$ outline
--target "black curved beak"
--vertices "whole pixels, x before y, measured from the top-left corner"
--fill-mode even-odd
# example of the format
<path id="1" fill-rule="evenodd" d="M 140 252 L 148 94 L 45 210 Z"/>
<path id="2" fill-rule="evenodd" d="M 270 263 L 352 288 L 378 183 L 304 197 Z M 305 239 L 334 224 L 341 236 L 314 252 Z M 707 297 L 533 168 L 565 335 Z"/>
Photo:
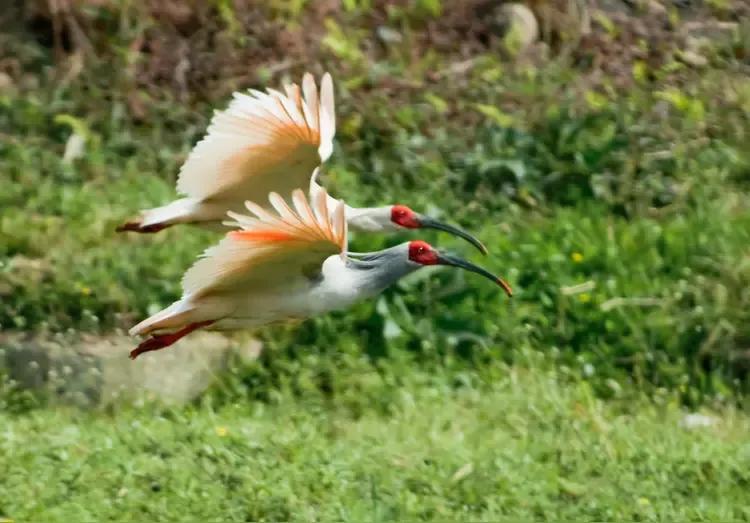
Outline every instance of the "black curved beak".
<path id="1" fill-rule="evenodd" d="M 486 270 L 467 261 L 457 257 L 450 255 L 438 253 L 437 263 L 441 265 L 447 265 L 461 268 L 481 275 L 491 280 L 502 288 L 510 298 L 512 296 L 512 290 L 509 284 L 503 279 L 494 275 Z"/>
<path id="2" fill-rule="evenodd" d="M 418 215 L 417 218 L 421 227 L 434 229 L 446 232 L 462 238 L 469 242 L 485 255 L 489 252 L 481 241 L 472 235 L 458 228 L 438 221 L 429 217 L 422 215 Z"/>

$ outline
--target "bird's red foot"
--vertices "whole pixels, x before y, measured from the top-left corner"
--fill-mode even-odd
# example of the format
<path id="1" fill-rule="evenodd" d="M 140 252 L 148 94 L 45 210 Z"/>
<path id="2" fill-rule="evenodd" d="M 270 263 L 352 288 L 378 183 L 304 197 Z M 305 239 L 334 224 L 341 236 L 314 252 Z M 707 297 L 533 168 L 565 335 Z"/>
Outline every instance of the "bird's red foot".
<path id="1" fill-rule="evenodd" d="M 116 228 L 116 232 L 121 232 L 130 231 L 142 233 L 156 233 L 170 226 L 167 224 L 154 224 L 142 226 L 140 222 L 128 222 L 122 225 L 121 225 Z"/>
<path id="2" fill-rule="evenodd" d="M 130 352 L 130 359 L 134 360 L 141 354 L 146 352 L 158 350 L 168 347 L 183 337 L 198 329 L 210 325 L 215 322 L 211 319 L 210 321 L 198 322 L 190 324 L 174 333 L 158 335 L 153 335 L 139 344 L 135 349 Z"/>

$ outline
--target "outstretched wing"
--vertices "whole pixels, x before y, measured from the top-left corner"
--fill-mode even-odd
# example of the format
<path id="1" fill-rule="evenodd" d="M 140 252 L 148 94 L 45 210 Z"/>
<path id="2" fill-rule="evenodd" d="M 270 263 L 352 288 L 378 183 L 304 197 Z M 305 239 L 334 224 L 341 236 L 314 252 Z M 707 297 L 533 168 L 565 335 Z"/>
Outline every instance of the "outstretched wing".
<path id="1" fill-rule="evenodd" d="M 287 195 L 296 188 L 305 186 L 313 170 L 331 156 L 335 125 L 333 88 L 331 76 L 327 73 L 323 76 L 319 93 L 313 76 L 308 73 L 303 76 L 302 89 L 296 84 L 284 85 L 284 93 L 271 89 L 266 92 L 251 90 L 246 94 L 236 93 L 227 110 L 215 112 L 206 135 L 194 148 L 180 171 L 177 186 L 179 192 L 202 200 L 259 201 L 272 191 Z"/>
<path id="2" fill-rule="evenodd" d="M 338 202 L 333 212 L 329 212 L 326 190 L 319 191 L 314 197 L 311 206 L 302 190 L 298 189 L 292 192 L 292 207 L 276 193 L 270 193 L 269 200 L 275 212 L 268 211 L 253 202 L 246 202 L 246 207 L 254 216 L 229 213 L 241 229 L 229 232 L 219 244 L 207 250 L 204 254 L 185 274 L 182 284 L 185 296 L 198 297 L 229 292 L 244 292 L 277 286 L 283 288 L 279 283 L 293 281 L 303 275 L 311 276 L 319 271 L 325 259 L 334 254 L 346 255 L 347 233 L 343 202 Z"/>

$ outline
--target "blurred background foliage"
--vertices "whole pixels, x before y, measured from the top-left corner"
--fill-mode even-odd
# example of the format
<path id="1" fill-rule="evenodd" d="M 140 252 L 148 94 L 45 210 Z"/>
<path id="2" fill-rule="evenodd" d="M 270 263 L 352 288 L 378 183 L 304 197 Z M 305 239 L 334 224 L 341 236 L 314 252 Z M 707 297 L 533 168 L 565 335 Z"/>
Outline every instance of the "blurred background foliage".
<path id="1" fill-rule="evenodd" d="M 262 329 L 265 350 L 257 363 L 240 364 L 214 393 L 218 402 L 248 395 L 267 400 L 279 390 L 356 398 L 374 369 L 388 383 L 396 383 L 413 368 L 448 370 L 456 387 L 497 377 L 510 364 L 536 351 L 563 372 L 591 382 L 598 395 L 616 395 L 624 383 L 677 392 L 683 402 L 736 401 L 733 391 L 746 389 L 750 367 L 750 152 L 750 29 L 747 4 L 740 2 L 588 2 L 537 0 L 527 3 L 539 26 L 527 28 L 504 2 L 420 0 L 221 0 L 201 1 L 60 0 L 20 2 L 0 14 L 0 324 L 6 332 L 25 331 L 43 336 L 70 330 L 107 335 L 177 299 L 181 273 L 216 235 L 186 227 L 147 237 L 115 235 L 113 227 L 138 209 L 172 200 L 178 167 L 205 130 L 213 109 L 223 109 L 233 91 L 298 81 L 304 71 L 330 71 L 335 79 L 338 120 L 336 151 L 324 178 L 334 194 L 357 206 L 401 202 L 461 224 L 484 240 L 492 254 L 481 262 L 509 279 L 517 293 L 511 301 L 474 278 L 452 271 L 417 273 L 374 301 L 293 327 Z M 413 236 L 360 236 L 353 238 L 353 250 L 375 249 Z M 464 250 L 464 245 L 425 232 L 426 240 Z"/>

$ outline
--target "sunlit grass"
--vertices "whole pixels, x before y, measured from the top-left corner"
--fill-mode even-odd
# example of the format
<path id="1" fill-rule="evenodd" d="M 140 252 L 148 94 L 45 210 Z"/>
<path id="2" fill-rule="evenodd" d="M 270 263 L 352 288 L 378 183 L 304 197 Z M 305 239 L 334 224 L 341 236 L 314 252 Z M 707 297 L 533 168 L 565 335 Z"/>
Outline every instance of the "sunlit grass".
<path id="1" fill-rule="evenodd" d="M 368 409 L 358 414 L 317 394 L 298 399 L 283 397 L 271 404 L 242 402 L 215 408 L 208 399 L 199 406 L 163 409 L 153 405 L 110 412 L 38 411 L 22 417 L 0 416 L 0 513 L 19 521 L 258 521 L 347 520 L 356 521 L 437 520 L 603 520 L 730 521 L 747 519 L 750 450 L 746 441 L 750 420 L 730 409 L 719 413 L 715 426 L 687 430 L 679 425 L 683 415 L 673 398 L 600 401 L 585 381 L 570 381 L 555 372 L 507 368 L 504 378 L 474 387 L 451 388 L 442 378 L 415 372 L 400 384 L 386 413 Z M 374 378 L 369 394 L 389 385 L 381 378 Z"/>

